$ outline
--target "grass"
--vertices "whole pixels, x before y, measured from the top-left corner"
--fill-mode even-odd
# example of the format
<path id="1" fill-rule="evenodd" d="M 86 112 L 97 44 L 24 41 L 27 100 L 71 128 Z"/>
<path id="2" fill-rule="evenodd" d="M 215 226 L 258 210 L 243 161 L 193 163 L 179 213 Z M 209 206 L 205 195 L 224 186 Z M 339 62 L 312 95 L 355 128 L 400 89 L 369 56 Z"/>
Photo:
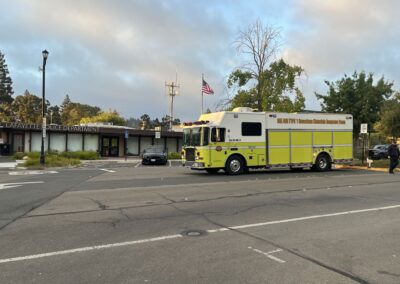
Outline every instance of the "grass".
<path id="1" fill-rule="evenodd" d="M 389 166 L 389 161 L 388 159 L 384 159 L 382 160 L 373 160 L 372 165 L 371 163 L 371 168 L 388 168 Z M 368 166 L 368 164 L 365 159 L 363 164 L 362 161 L 358 159 L 354 159 L 353 164 L 353 165 L 358 166 Z"/>
<path id="2" fill-rule="evenodd" d="M 83 160 L 96 160 L 100 159 L 100 156 L 98 152 L 94 151 L 77 151 L 73 152 L 62 152 L 60 155 L 63 157 L 67 158 L 71 158 Z"/>

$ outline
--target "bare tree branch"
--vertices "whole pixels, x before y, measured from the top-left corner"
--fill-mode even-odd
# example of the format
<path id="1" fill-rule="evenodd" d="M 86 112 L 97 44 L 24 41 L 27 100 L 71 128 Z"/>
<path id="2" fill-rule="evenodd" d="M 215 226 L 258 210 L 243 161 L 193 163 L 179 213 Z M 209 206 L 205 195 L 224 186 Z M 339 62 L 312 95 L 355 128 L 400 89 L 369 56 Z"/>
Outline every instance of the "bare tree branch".
<path id="1" fill-rule="evenodd" d="M 243 66 L 252 76 L 257 82 L 257 100 L 258 110 L 262 111 L 262 102 L 261 91 L 263 88 L 263 80 L 262 75 L 269 64 L 274 58 L 280 46 L 280 30 L 276 28 L 265 26 L 265 28 L 259 19 L 254 24 L 250 25 L 246 30 L 239 32 L 239 35 L 235 42 L 236 46 L 237 52 L 246 55 L 250 56 L 250 62 Z"/>

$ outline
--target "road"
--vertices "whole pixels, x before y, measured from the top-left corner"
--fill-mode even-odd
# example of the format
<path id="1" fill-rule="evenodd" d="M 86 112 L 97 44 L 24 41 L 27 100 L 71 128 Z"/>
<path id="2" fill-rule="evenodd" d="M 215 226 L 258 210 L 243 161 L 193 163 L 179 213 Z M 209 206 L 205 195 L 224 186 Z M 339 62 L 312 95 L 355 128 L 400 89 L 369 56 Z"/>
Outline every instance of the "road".
<path id="1" fill-rule="evenodd" d="M 0 232 L 0 283 L 400 283 L 400 191 L 399 187 L 400 175 L 358 170 L 335 170 L 326 173 L 279 171 L 270 172 L 258 171 L 242 176 L 210 175 L 180 167 L 144 167 L 103 165 L 108 168 L 94 167 L 58 170 L 53 173 L 17 175 L 10 175 L 8 171 L 0 171 L 0 218 L 2 225 Z"/>

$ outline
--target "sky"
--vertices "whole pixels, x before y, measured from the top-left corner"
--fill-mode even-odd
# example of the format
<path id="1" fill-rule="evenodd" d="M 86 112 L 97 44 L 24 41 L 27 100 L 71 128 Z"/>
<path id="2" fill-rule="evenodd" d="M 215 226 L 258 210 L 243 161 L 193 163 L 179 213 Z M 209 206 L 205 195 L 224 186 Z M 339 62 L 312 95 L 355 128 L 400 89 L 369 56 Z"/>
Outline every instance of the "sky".
<path id="1" fill-rule="evenodd" d="M 0 51 L 4 54 L 13 83 L 15 95 L 23 94 L 26 89 L 40 97 L 42 92 L 42 73 L 39 69 L 43 62 L 42 52 L 45 48 L 49 53 L 46 68 L 46 97 L 52 105 L 60 105 L 67 93 L 72 101 L 101 107 L 103 110 L 114 109 L 126 118 L 148 114 L 153 119 L 170 113 L 170 99 L 167 95 L 165 84 L 178 80 L 180 94 L 174 98 L 174 117 L 186 121 L 196 120 L 201 112 L 201 75 L 215 91 L 214 95 L 204 95 L 204 109 L 217 110 L 223 100 L 233 96 L 225 85 L 229 74 L 247 60 L 235 49 L 235 42 L 240 31 L 259 20 L 265 25 L 280 30 L 282 43 L 275 59 L 282 58 L 290 64 L 304 67 L 306 75 L 299 80 L 298 85 L 306 98 L 306 110 L 321 110 L 314 93 L 326 94 L 327 87 L 324 81 L 335 81 L 355 71 L 373 73 L 376 81 L 383 76 L 399 91 L 400 43 L 400 1 L 392 0 L 373 1 L 369 0 L 244 0 L 172 0 L 166 1 L 156 0 L 0 0 L 1 13 L 0 22 Z"/>

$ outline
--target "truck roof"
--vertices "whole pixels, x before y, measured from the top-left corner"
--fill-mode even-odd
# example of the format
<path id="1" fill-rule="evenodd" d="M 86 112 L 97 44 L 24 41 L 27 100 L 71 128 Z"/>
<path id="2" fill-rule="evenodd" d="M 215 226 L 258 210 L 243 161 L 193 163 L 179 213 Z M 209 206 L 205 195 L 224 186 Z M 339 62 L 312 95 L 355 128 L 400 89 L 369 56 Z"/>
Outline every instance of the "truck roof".
<path id="1" fill-rule="evenodd" d="M 238 122 L 261 122 L 266 125 L 262 127 L 269 129 L 320 129 L 327 130 L 334 129 L 353 130 L 353 117 L 349 114 L 325 113 L 294 113 L 272 112 L 253 112 L 244 110 L 241 107 L 240 111 L 225 111 L 203 114 L 200 117 L 199 121 L 209 121 L 206 123 L 210 126 L 234 125 Z"/>

